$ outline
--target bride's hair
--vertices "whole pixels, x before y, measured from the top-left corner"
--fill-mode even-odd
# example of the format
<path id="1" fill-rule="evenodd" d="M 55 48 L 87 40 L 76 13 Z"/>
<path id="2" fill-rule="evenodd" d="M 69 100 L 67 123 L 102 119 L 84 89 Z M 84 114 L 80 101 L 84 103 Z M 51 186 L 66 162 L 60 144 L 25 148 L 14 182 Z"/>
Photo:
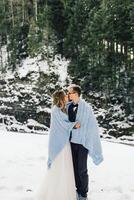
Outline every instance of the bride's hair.
<path id="1" fill-rule="evenodd" d="M 52 96 L 52 106 L 56 105 L 56 106 L 61 108 L 65 103 L 65 92 L 62 90 L 58 90 L 54 92 Z M 63 110 L 64 111 L 65 111 L 65 107 L 61 109 Z"/>

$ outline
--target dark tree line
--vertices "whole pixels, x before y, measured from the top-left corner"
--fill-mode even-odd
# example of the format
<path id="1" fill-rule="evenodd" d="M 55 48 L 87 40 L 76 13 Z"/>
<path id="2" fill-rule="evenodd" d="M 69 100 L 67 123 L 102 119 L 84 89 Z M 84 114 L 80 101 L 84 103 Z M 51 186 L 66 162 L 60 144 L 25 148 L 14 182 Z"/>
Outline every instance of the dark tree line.
<path id="1" fill-rule="evenodd" d="M 74 82 L 81 84 L 85 95 L 87 95 L 91 91 L 100 92 L 105 94 L 108 102 L 114 97 L 118 98 L 122 102 L 123 102 L 127 112 L 131 114 L 134 110 L 134 94 L 133 90 L 134 80 L 134 2 L 130 0 L 50 0 L 0 0 L 0 47 L 6 44 L 8 55 L 8 62 L 13 71 L 21 61 L 21 60 L 29 56 L 35 56 L 39 53 L 43 54 L 49 63 L 50 49 L 53 49 L 53 55 L 59 53 L 71 60 L 68 71 Z M 46 50 L 44 50 L 43 46 L 46 46 Z M 2 65 L 2 56 L 1 59 L 1 67 Z"/>

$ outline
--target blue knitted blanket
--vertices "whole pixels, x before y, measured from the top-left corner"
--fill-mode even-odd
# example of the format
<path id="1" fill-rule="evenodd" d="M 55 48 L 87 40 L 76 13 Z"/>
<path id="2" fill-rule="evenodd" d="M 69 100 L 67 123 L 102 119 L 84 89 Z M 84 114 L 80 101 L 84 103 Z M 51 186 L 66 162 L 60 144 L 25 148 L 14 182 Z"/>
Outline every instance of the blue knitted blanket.
<path id="1" fill-rule="evenodd" d="M 101 144 L 100 140 L 99 129 L 97 121 L 92 109 L 91 105 L 90 105 L 82 99 L 80 99 L 80 101 L 78 105 L 78 108 L 76 117 L 76 121 L 80 122 L 81 126 L 79 129 L 73 129 L 72 132 L 72 137 L 71 142 L 81 144 L 86 148 L 88 149 L 89 155 L 92 159 L 93 161 L 96 165 L 100 164 L 103 160 Z"/>
<path id="2" fill-rule="evenodd" d="M 77 122 L 70 122 L 68 119 L 68 115 L 63 112 L 62 112 L 60 108 L 56 106 L 55 106 L 52 108 L 51 115 L 50 131 L 49 136 L 48 153 L 48 163 L 47 161 L 48 168 L 50 168 L 52 163 L 53 162 L 55 158 L 64 147 L 67 142 L 69 142 L 70 132 L 73 128 Z"/>

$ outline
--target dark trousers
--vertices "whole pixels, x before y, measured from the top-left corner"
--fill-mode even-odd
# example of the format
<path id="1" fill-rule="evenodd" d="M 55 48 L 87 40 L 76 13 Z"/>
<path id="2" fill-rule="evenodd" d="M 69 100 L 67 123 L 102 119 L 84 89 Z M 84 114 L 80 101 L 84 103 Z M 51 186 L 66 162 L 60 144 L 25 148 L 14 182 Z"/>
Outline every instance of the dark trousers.
<path id="1" fill-rule="evenodd" d="M 81 194 L 82 197 L 87 197 L 88 187 L 88 175 L 87 164 L 88 150 L 80 144 L 71 143 L 72 156 L 73 160 L 74 171 L 76 187 L 78 193 Z"/>

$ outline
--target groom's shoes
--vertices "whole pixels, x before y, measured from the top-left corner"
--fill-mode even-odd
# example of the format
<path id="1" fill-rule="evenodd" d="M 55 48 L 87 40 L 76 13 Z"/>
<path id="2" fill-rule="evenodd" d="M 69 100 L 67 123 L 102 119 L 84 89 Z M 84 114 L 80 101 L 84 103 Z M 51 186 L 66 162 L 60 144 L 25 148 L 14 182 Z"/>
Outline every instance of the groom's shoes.
<path id="1" fill-rule="evenodd" d="M 80 200 L 80 195 L 77 191 L 77 200 Z"/>
<path id="2" fill-rule="evenodd" d="M 86 197 L 82 197 L 80 194 L 79 196 L 79 200 L 88 200 L 88 198 Z"/>
<path id="3" fill-rule="evenodd" d="M 88 198 L 86 197 L 82 197 L 77 191 L 77 200 L 88 200 Z"/>

